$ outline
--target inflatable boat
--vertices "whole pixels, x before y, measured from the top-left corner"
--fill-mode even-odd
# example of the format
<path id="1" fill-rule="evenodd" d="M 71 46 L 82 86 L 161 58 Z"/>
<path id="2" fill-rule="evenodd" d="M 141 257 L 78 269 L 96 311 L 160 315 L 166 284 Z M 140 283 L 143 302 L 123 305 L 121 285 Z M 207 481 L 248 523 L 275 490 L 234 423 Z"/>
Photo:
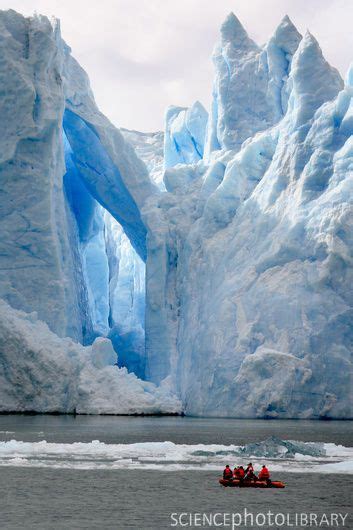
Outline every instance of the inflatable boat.
<path id="1" fill-rule="evenodd" d="M 219 481 L 220 484 L 225 487 L 238 487 L 267 488 L 285 488 L 285 484 L 280 481 L 272 481 L 269 483 L 260 480 L 254 481 L 246 480 L 242 481 L 236 480 L 230 480 L 221 478 Z"/>

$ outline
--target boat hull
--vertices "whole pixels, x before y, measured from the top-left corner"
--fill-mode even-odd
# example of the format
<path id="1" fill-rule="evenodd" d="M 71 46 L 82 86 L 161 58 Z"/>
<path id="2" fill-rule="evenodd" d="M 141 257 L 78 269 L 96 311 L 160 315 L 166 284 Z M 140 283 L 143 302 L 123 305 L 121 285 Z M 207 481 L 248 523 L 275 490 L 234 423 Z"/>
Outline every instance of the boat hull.
<path id="1" fill-rule="evenodd" d="M 255 481 L 243 480 L 245 481 L 233 480 L 227 480 L 222 478 L 218 480 L 220 484 L 225 487 L 240 487 L 265 488 L 269 489 L 272 488 L 277 488 L 281 489 L 285 488 L 285 484 L 280 481 L 272 481 L 269 483 L 259 480 Z"/>

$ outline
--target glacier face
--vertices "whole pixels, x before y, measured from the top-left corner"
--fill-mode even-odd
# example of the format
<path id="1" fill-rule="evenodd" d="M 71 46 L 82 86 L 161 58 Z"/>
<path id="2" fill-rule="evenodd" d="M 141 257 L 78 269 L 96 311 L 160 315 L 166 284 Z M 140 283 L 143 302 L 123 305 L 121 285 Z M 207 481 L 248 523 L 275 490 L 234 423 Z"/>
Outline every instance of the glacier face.
<path id="1" fill-rule="evenodd" d="M 105 217 L 105 222 L 107 237 L 107 254 L 109 262 L 110 277 L 109 281 L 110 313 L 110 325 L 109 336 L 118 354 L 118 365 L 126 367 L 140 377 L 144 378 L 146 361 L 145 352 L 145 265 L 130 243 L 118 222 L 106 212 Z"/>
<path id="2" fill-rule="evenodd" d="M 120 132 L 97 110 L 87 77 L 61 38 L 58 24 L 53 28 L 45 17 L 25 18 L 10 10 L 0 14 L 0 81 L 10 94 L 0 102 L 1 135 L 0 188 L 6 199 L 0 203 L 1 256 L 0 264 L 0 308 L 1 410 L 28 410 L 101 413 L 176 412 L 182 408 L 187 414 L 244 417 L 347 418 L 353 416 L 352 250 L 353 74 L 349 72 L 345 85 L 337 71 L 326 62 L 316 40 L 307 32 L 303 38 L 286 16 L 264 47 L 257 46 L 232 13 L 225 21 L 213 57 L 216 71 L 211 115 L 197 102 L 191 108 L 172 107 L 167 111 L 165 133 Z"/>
<path id="3" fill-rule="evenodd" d="M 51 28 L 49 20 L 36 18 L 29 24 L 25 18 L 10 11 L 2 13 L 0 24 L 2 58 L 0 72 L 0 82 L 6 96 L 1 97 L 1 145 L 0 186 L 4 198 L 1 202 L 0 224 L 1 240 L 0 296 L 15 307 L 30 311 L 36 310 L 41 318 L 47 321 L 53 330 L 61 335 L 68 334 L 81 340 L 78 285 L 74 278 L 75 258 L 70 251 L 70 228 L 62 188 L 62 176 L 65 170 L 62 137 L 62 119 L 64 108 L 63 88 L 60 73 L 62 66 L 62 57 L 57 52 L 58 33 Z"/>
<path id="4" fill-rule="evenodd" d="M 157 234 L 151 236 L 147 272 L 147 345 L 151 380 L 160 381 L 170 372 L 182 399 L 186 414 L 247 417 L 353 417 L 352 314 L 352 158 L 352 89 L 349 76 L 345 87 L 337 71 L 326 62 L 316 40 L 308 33 L 301 39 L 287 17 L 262 50 L 249 39 L 233 15 L 223 25 L 216 65 L 216 112 L 212 111 L 208 127 L 208 149 L 203 160 L 193 165 L 176 167 L 165 172 L 168 194 L 158 199 L 157 209 L 163 213 Z M 265 54 L 271 66 L 264 75 L 259 66 Z M 255 87 L 259 97 L 254 94 L 256 121 L 248 98 Z M 255 68 L 260 77 L 243 93 Z"/>

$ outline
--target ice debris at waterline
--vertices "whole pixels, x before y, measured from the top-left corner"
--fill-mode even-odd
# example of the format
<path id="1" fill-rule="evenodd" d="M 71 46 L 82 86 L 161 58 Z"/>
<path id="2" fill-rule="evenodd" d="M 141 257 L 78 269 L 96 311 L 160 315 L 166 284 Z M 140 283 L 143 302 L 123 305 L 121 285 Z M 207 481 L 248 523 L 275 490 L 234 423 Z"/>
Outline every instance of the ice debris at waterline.
<path id="1" fill-rule="evenodd" d="M 232 445 L 199 445 L 176 444 L 168 441 L 125 444 L 107 444 L 96 440 L 85 443 L 81 442 L 68 444 L 62 443 L 12 441 L 0 442 L 0 466 L 19 466 L 82 469 L 132 469 L 165 471 L 180 470 L 209 470 L 221 472 L 225 461 L 239 465 L 244 462 L 244 457 L 250 457 L 257 471 L 265 461 L 269 466 L 273 475 L 284 472 L 313 473 L 335 473 L 339 471 L 345 474 L 353 474 L 353 449 L 331 444 L 322 444 L 282 441 L 280 448 L 286 442 L 298 447 L 298 451 L 290 460 L 273 445 L 273 453 L 270 457 L 265 449 L 263 456 L 259 453 L 255 456 L 244 447 Z M 312 451 L 317 446 L 318 456 L 313 456 Z"/>
<path id="2" fill-rule="evenodd" d="M 174 106 L 167 111 L 165 133 L 119 132 L 97 108 L 87 77 L 60 36 L 60 26 L 41 16 L 26 18 L 11 10 L 0 12 L 0 88 L 0 145 L 0 296 L 9 306 L 1 305 L 1 410 L 14 410 L 107 412 L 184 410 L 189 415 L 288 418 L 353 418 L 353 231 L 353 73 L 349 71 L 345 84 L 337 70 L 327 63 L 315 38 L 308 31 L 303 38 L 286 16 L 263 48 L 256 45 L 232 13 L 225 20 L 213 56 L 215 72 L 212 107 L 209 113 L 197 102 L 188 109 Z M 112 340 L 120 367 L 97 368 L 90 358 L 100 341 Z M 30 336 L 43 329 L 46 340 Z M 33 311 L 39 319 L 31 323 Z"/>
<path id="3" fill-rule="evenodd" d="M 274 436 L 263 441 L 249 444 L 237 447 L 233 452 L 225 451 L 224 456 L 232 454 L 235 456 L 275 458 L 293 458 L 298 454 L 318 457 L 326 455 L 325 444 L 306 442 L 282 440 Z M 198 455 L 203 456 L 202 452 L 198 453 Z M 212 451 L 210 454 L 214 454 Z"/>
<path id="4" fill-rule="evenodd" d="M 40 321 L 35 313 L 28 314 L 13 309 L 0 300 L 0 411 L 36 411 L 47 412 L 108 414 L 175 413 L 180 411 L 180 403 L 170 392 L 167 381 L 159 387 L 139 379 L 133 374 L 129 374 L 126 369 L 114 366 L 117 359 L 110 340 L 102 337 L 97 338 L 91 346 L 84 347 L 69 338 L 61 339 L 50 330 L 46 324 Z"/>

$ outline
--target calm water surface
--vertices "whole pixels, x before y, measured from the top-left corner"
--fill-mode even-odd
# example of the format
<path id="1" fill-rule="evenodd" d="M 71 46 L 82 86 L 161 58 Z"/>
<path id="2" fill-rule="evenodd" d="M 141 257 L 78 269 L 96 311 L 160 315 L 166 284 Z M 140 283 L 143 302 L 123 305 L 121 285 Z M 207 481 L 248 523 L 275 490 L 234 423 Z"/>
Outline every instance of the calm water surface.
<path id="1" fill-rule="evenodd" d="M 106 443 L 126 443 L 166 441 L 185 444 L 245 444 L 263 440 L 273 435 L 279 438 L 317 442 L 330 442 L 347 446 L 353 446 L 353 421 L 254 420 L 210 419 L 171 417 L 122 417 L 108 416 L 32 415 L 0 415 L 0 440 L 16 439 L 26 441 L 36 441 L 44 439 L 49 442 L 70 443 L 79 441 L 86 442 L 96 439 Z"/>
<path id="2" fill-rule="evenodd" d="M 0 530 L 15 529 L 151 529 L 155 530 L 171 528 L 170 514 L 176 512 L 236 512 L 246 508 L 254 513 L 270 510 L 283 513 L 306 512 L 328 513 L 335 512 L 350 513 L 345 528 L 353 529 L 351 510 L 353 494 L 353 475 L 328 474 L 302 474 L 282 473 L 281 478 L 288 484 L 285 490 L 226 489 L 219 486 L 217 481 L 219 473 L 215 471 L 163 471 L 129 469 L 87 470 L 22 467 L 20 461 L 18 466 L 0 466 Z M 163 442 L 167 440 L 179 444 L 244 444 L 260 441 L 274 435 L 279 438 L 316 442 L 327 442 L 348 447 L 353 446 L 352 422 L 270 421 L 224 420 L 183 418 L 131 418 L 80 416 L 34 416 L 0 415 L 0 441 L 16 440 L 35 443 L 43 440 L 54 443 L 90 442 L 96 440 L 110 444 L 130 444 L 140 442 Z"/>

